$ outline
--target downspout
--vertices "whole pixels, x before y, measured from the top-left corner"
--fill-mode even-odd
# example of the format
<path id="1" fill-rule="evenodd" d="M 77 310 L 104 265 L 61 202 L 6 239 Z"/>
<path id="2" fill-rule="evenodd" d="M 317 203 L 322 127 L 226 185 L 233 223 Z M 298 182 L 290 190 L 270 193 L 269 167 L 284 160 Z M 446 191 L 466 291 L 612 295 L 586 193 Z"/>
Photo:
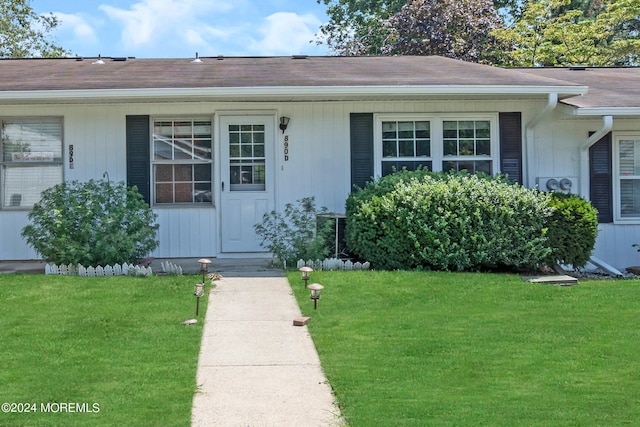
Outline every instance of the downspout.
<path id="1" fill-rule="evenodd" d="M 582 146 L 580 154 L 581 175 L 580 179 L 581 185 L 581 194 L 588 200 L 590 200 L 589 187 L 589 148 L 612 130 L 613 124 L 613 116 L 602 116 L 602 127 L 588 137 Z M 624 276 L 621 272 L 614 267 L 604 261 L 593 256 L 591 256 L 590 261 L 593 265 L 614 276 Z"/>
<path id="2" fill-rule="evenodd" d="M 590 136 L 585 142 L 582 147 L 582 150 L 585 151 L 587 150 L 609 132 L 612 130 L 613 124 L 613 116 L 602 116 L 603 123 L 602 127 Z"/>
<path id="3" fill-rule="evenodd" d="M 544 117 L 556 108 L 558 101 L 558 93 L 549 93 L 548 96 L 547 103 L 543 109 L 531 120 L 525 125 L 524 140 L 524 145 L 523 150 L 526 157 L 523 162 L 523 183 L 525 186 L 529 186 L 529 162 L 532 156 L 530 152 L 531 146 L 529 139 L 529 134 L 532 133 L 534 127 L 536 127 Z"/>
<path id="4" fill-rule="evenodd" d="M 558 101 L 558 93 L 549 93 L 547 103 L 543 109 L 527 124 L 525 128 L 527 131 L 531 130 L 551 111 L 556 108 Z"/>

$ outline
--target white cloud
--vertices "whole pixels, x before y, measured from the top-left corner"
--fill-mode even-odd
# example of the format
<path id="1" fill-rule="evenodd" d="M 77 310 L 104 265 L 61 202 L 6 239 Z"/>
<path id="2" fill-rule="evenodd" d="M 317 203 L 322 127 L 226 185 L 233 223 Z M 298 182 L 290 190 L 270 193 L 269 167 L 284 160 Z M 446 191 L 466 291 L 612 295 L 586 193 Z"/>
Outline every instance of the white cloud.
<path id="1" fill-rule="evenodd" d="M 122 9 L 107 5 L 100 5 L 99 8 L 111 19 L 118 22 L 122 25 L 121 40 L 124 45 L 136 48 L 159 43 L 168 40 L 176 41 L 176 38 L 187 43 L 195 42 L 200 44 L 205 40 L 201 37 L 195 37 L 195 33 L 210 33 L 211 29 L 201 21 L 202 17 L 211 12 L 218 13 L 227 11 L 234 7 L 234 2 L 227 0 L 210 1 L 192 0 L 143 0 L 131 5 L 130 9 Z"/>
<path id="2" fill-rule="evenodd" d="M 255 41 L 251 47 L 258 55 L 287 55 L 301 53 L 309 53 L 313 48 L 314 44 L 309 42 L 315 39 L 315 35 L 321 23 L 315 16 L 310 14 L 300 15 L 289 12 L 277 12 L 267 17 L 264 24 L 260 28 L 260 32 L 263 36 L 261 40 Z"/>
<path id="3" fill-rule="evenodd" d="M 82 42 L 83 45 L 88 45 L 96 43 L 98 40 L 94 27 L 95 23 L 93 25 L 86 20 L 83 16 L 75 14 L 67 14 L 58 12 L 54 14 L 58 19 L 60 23 L 56 30 L 57 33 L 67 37 L 72 37 L 77 40 Z"/>

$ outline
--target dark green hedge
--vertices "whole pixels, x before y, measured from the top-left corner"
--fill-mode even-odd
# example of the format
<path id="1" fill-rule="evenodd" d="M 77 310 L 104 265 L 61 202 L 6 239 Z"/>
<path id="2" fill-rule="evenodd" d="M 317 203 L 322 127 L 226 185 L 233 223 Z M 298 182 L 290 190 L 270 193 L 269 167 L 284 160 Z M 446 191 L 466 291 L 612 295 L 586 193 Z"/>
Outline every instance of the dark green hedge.
<path id="1" fill-rule="evenodd" d="M 549 195 L 509 183 L 502 177 L 494 178 L 476 175 L 432 173 L 422 170 L 413 172 L 404 171 L 384 177 L 351 194 L 347 201 L 347 244 L 350 251 L 380 269 L 404 269 L 421 268 L 453 271 L 513 268 L 534 268 L 551 253 L 546 236 L 547 218 L 553 213 L 549 203 Z"/>
<path id="2" fill-rule="evenodd" d="M 545 258 L 545 264 L 552 265 L 557 262 L 563 264 L 569 264 L 575 267 L 582 267 L 587 263 L 595 245 L 598 224 L 597 211 L 589 202 L 576 195 L 567 195 L 554 192 L 549 202 L 553 209 L 553 213 L 548 222 L 548 230 L 547 235 L 549 240 L 548 245 L 552 248 L 552 252 Z"/>

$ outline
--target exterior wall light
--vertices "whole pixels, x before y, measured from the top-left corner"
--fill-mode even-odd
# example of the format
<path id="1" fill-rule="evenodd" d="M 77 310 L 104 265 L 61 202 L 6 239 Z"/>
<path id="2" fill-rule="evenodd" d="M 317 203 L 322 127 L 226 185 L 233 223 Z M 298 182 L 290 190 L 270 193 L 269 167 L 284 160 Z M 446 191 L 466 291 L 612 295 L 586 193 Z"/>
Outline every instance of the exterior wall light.
<path id="1" fill-rule="evenodd" d="M 317 303 L 320 298 L 320 293 L 323 288 L 324 288 L 322 285 L 315 283 L 312 284 L 307 287 L 310 291 L 310 299 L 313 300 L 314 304 L 314 310 L 317 309 Z"/>
<path id="2" fill-rule="evenodd" d="M 313 270 L 312 268 L 307 266 L 304 266 L 299 269 L 302 275 L 302 279 L 304 282 L 305 287 L 307 287 L 307 281 L 308 283 L 310 273 L 314 271 Z"/>
<path id="3" fill-rule="evenodd" d="M 282 129 L 283 135 L 287 128 L 291 118 L 283 116 L 281 117 L 280 118 L 280 122 L 279 127 L 281 131 Z"/>

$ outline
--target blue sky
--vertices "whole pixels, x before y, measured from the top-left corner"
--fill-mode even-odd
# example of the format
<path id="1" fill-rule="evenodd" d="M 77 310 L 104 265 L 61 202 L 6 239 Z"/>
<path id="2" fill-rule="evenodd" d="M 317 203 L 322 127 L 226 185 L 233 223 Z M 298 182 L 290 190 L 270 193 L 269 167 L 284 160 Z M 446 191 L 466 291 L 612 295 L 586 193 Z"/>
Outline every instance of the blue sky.
<path id="1" fill-rule="evenodd" d="M 201 56 L 262 56 L 299 54 L 328 55 L 327 46 L 309 42 L 315 39 L 320 25 L 328 20 L 325 11 L 326 7 L 313 0 L 77 0 L 31 0 L 31 6 L 39 14 L 51 12 L 60 19 L 61 24 L 52 35 L 57 44 L 77 55 L 88 57 L 98 56 L 133 56 L 141 58 L 192 58 L 197 51 Z"/>

